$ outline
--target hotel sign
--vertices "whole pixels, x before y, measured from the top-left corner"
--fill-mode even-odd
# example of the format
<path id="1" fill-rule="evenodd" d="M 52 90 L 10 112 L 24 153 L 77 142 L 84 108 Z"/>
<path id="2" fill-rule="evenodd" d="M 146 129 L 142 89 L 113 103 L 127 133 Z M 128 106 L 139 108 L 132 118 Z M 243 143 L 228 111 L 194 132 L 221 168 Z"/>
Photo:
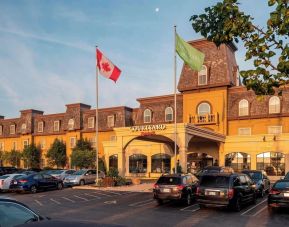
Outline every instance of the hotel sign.
<path id="1" fill-rule="evenodd" d="M 166 125 L 162 124 L 159 124 L 155 125 L 145 125 L 137 126 L 133 126 L 130 128 L 132 132 L 143 131 L 149 131 L 164 130 L 166 129 Z"/>

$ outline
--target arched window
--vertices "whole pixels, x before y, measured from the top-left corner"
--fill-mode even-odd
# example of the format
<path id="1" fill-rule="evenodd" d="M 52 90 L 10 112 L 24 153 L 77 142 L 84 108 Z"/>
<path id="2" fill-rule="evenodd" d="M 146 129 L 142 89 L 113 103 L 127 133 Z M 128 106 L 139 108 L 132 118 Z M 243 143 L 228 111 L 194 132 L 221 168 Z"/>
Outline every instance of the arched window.
<path id="1" fill-rule="evenodd" d="M 68 124 L 68 130 L 73 130 L 74 128 L 74 119 L 69 119 Z"/>
<path id="2" fill-rule="evenodd" d="M 211 113 L 211 109 L 209 104 L 204 102 L 200 104 L 199 103 L 198 110 L 198 115 L 206 115 Z"/>
<path id="3" fill-rule="evenodd" d="M 151 110 L 150 109 L 146 109 L 144 112 L 144 123 L 151 123 Z"/>
<path id="4" fill-rule="evenodd" d="M 151 164 L 152 162 L 151 168 L 151 172 L 154 173 L 169 173 L 171 168 L 171 157 L 169 155 L 165 154 L 156 154 L 151 157 Z"/>
<path id="5" fill-rule="evenodd" d="M 275 96 L 274 96 L 270 98 L 269 101 L 269 113 L 271 114 L 276 113 L 280 113 L 280 101 L 279 97 Z"/>
<path id="6" fill-rule="evenodd" d="M 204 65 L 203 65 L 201 70 L 202 71 L 198 72 L 198 85 L 206 85 L 207 83 L 207 67 Z"/>
<path id="7" fill-rule="evenodd" d="M 245 169 L 250 169 L 251 165 L 251 157 L 249 154 L 241 152 L 232 152 L 234 153 L 230 153 L 226 155 L 225 156 L 225 166 L 233 167 L 234 171 L 241 171 Z"/>
<path id="8" fill-rule="evenodd" d="M 130 156 L 129 157 L 129 172 L 132 173 L 146 173 L 147 171 L 147 156 L 146 156 L 142 154 L 134 154 Z"/>
<path id="9" fill-rule="evenodd" d="M 166 123 L 168 121 L 173 121 L 173 108 L 171 107 L 167 107 L 165 110 L 165 119 Z"/>
<path id="10" fill-rule="evenodd" d="M 265 170 L 268 176 L 280 176 L 285 175 L 285 156 L 283 153 L 277 152 L 266 152 L 257 155 L 257 170 Z"/>
<path id="11" fill-rule="evenodd" d="M 116 154 L 109 156 L 109 168 L 113 168 L 118 169 L 118 155 Z"/>
<path id="12" fill-rule="evenodd" d="M 249 105 L 247 100 L 246 99 L 242 99 L 239 103 L 239 116 L 245 116 L 249 115 Z"/>

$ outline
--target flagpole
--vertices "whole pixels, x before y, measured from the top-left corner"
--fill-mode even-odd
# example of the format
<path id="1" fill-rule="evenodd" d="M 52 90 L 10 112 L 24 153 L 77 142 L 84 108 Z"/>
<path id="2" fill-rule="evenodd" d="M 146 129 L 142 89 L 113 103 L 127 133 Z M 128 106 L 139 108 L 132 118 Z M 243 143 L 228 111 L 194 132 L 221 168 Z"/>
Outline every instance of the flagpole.
<path id="1" fill-rule="evenodd" d="M 98 107 L 99 109 L 98 104 L 98 68 L 97 64 L 98 66 L 97 53 L 97 45 L 96 48 L 96 64 L 97 62 L 96 67 L 96 122 L 95 126 L 96 128 L 95 127 L 96 133 L 95 141 L 96 147 L 96 184 L 98 184 L 99 176 L 98 171 L 99 167 L 98 162 Z"/>
<path id="2" fill-rule="evenodd" d="M 176 91 L 176 25 L 174 25 L 174 148 L 175 164 L 174 162 L 175 168 L 175 173 L 177 173 L 177 108 Z"/>

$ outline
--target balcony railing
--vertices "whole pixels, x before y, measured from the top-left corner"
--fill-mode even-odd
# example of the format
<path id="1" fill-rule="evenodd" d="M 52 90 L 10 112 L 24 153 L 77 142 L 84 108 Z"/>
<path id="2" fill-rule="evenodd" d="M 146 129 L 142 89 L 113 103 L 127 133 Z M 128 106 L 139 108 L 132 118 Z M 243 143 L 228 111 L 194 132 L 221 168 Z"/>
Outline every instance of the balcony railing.
<path id="1" fill-rule="evenodd" d="M 198 115 L 192 116 L 190 118 L 190 123 L 199 125 L 212 124 L 218 124 L 219 122 L 219 117 L 218 113 L 213 113 L 215 114 Z"/>

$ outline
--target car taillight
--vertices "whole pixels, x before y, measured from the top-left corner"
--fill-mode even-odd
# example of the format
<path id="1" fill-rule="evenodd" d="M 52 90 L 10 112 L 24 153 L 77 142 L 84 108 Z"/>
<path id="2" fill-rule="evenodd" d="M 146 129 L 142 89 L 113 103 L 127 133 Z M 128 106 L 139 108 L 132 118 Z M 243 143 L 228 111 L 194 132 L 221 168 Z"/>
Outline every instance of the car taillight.
<path id="1" fill-rule="evenodd" d="M 279 191 L 275 189 L 271 189 L 269 193 L 269 194 L 274 195 L 280 194 L 280 191 Z"/>
<path id="2" fill-rule="evenodd" d="M 231 199 L 233 198 L 234 194 L 234 189 L 229 189 L 228 192 L 228 198 Z"/>
<path id="3" fill-rule="evenodd" d="M 23 179 L 21 180 L 17 180 L 21 183 L 25 183 L 29 181 L 28 180 Z"/>
<path id="4" fill-rule="evenodd" d="M 177 189 L 180 191 L 184 189 L 184 186 L 182 185 L 177 185 Z"/>
<path id="5" fill-rule="evenodd" d="M 154 184 L 153 188 L 155 189 L 159 189 L 159 185 L 158 184 Z"/>
<path id="6" fill-rule="evenodd" d="M 197 196 L 200 195 L 200 187 L 198 187 L 197 186 L 196 193 Z"/>

